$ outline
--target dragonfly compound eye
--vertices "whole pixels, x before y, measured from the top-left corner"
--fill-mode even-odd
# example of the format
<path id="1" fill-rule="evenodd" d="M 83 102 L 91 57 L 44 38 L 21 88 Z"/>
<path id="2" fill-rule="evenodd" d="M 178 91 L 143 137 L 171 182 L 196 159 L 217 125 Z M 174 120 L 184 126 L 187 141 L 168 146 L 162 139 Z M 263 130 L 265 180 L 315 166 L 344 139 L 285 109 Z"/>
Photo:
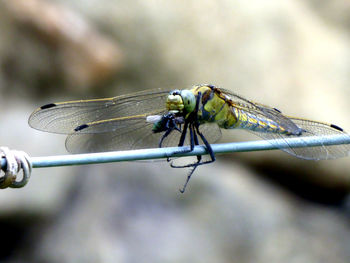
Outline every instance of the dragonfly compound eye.
<path id="1" fill-rule="evenodd" d="M 196 99 L 194 93 L 189 90 L 182 90 L 181 93 L 181 95 L 185 111 L 188 113 L 194 111 L 196 104 Z"/>

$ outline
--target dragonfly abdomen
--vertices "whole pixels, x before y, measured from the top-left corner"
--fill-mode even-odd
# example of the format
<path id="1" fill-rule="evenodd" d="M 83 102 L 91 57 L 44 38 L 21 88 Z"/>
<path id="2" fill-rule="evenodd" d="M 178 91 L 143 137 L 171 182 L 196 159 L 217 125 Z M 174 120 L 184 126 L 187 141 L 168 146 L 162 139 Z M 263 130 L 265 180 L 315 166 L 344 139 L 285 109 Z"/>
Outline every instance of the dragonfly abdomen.
<path id="1" fill-rule="evenodd" d="M 244 110 L 239 109 L 235 108 L 233 110 L 238 120 L 236 126 L 231 128 L 239 128 L 246 129 L 259 132 L 276 133 L 290 135 L 299 135 L 302 133 L 299 131 L 296 132 L 290 131 L 274 121 L 270 119 L 261 117 L 244 111 Z"/>

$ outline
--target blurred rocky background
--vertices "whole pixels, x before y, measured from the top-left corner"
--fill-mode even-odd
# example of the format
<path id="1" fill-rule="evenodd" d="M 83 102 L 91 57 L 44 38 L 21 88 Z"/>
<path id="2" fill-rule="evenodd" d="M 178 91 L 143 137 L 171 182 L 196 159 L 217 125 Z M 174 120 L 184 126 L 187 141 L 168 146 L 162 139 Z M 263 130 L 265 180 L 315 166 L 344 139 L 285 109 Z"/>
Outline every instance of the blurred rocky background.
<path id="1" fill-rule="evenodd" d="M 350 59 L 350 2 L 345 0 L 327 1 L 275 1 L 212 1 L 135 1 L 1 0 L 0 9 L 0 145 L 25 151 L 32 156 L 65 154 L 64 136 L 43 133 L 29 128 L 27 120 L 31 112 L 38 106 L 55 101 L 104 97 L 157 87 L 181 88 L 200 83 L 212 83 L 256 101 L 278 108 L 287 114 L 334 123 L 349 131 Z M 185 194 L 178 193 L 186 178 L 186 170 L 172 169 L 164 162 L 102 164 L 76 167 L 34 169 L 31 180 L 25 188 L 0 190 L 1 262 L 265 262 L 349 262 L 350 254 L 350 158 L 332 161 L 313 162 L 300 160 L 279 151 L 250 153 L 238 153 L 219 156 L 215 163 L 198 169 L 193 177 Z M 242 131 L 227 131 L 222 141 L 237 141 L 257 139 Z"/>

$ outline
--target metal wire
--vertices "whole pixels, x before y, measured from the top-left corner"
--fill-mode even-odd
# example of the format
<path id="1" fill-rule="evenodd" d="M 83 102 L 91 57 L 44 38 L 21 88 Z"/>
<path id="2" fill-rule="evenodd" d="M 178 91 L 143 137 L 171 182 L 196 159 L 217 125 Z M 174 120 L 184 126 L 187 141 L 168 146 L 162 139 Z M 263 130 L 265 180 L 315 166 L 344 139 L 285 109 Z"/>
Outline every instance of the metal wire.
<path id="1" fill-rule="evenodd" d="M 39 157 L 32 157 L 30 158 L 33 168 L 51 167 L 60 166 L 91 164 L 140 160 L 157 159 L 171 157 L 190 156 L 203 155 L 207 154 L 206 150 L 204 146 L 196 146 L 193 151 L 187 153 L 173 154 L 183 148 L 174 147 L 123 151 L 108 152 L 84 154 L 62 155 Z M 273 144 L 267 140 L 252 141 L 229 143 L 211 145 L 215 154 L 222 153 L 258 151 L 281 149 L 286 146 L 286 141 L 287 141 L 289 146 L 297 148 L 302 147 L 308 147 L 326 145 L 350 144 L 350 136 L 338 135 L 330 135 L 332 136 L 314 137 L 293 138 L 286 140 L 277 140 L 273 141 Z M 1 160 L 1 169 L 6 169 L 6 161 L 3 157 Z"/>

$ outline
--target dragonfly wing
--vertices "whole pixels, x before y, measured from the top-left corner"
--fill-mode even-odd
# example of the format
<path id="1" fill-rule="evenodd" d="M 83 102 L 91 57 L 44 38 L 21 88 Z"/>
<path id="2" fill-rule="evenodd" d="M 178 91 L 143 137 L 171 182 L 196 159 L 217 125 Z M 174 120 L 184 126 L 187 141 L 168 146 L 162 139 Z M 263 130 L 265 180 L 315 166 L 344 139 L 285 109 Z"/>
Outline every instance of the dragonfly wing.
<path id="1" fill-rule="evenodd" d="M 206 123 L 199 126 L 199 130 L 207 140 L 210 144 L 217 142 L 221 137 L 222 136 L 221 131 L 221 130 L 217 124 L 215 123 Z"/>
<path id="2" fill-rule="evenodd" d="M 313 136 L 317 136 L 321 137 L 329 135 L 343 135 L 344 139 L 348 139 L 350 135 L 346 133 L 341 129 L 333 125 L 325 123 L 319 122 L 298 118 L 288 117 L 295 125 L 304 130 L 300 136 L 294 135 L 287 135 L 283 134 L 251 131 L 253 133 L 264 139 L 270 140 L 273 145 L 275 140 L 281 139 L 284 141 L 284 145 L 282 142 L 281 150 L 286 152 L 299 158 L 311 160 L 319 160 L 334 159 L 342 157 L 349 155 L 350 149 L 350 145 L 346 144 L 338 145 L 329 145 L 313 146 L 307 147 L 307 142 L 304 143 L 306 147 L 298 148 L 292 148 L 288 143 L 288 138 L 298 138 L 302 139 L 306 137 Z"/>
<path id="3" fill-rule="evenodd" d="M 288 138 L 300 138 L 312 136 L 318 136 L 320 137 L 330 135 L 343 135 L 344 139 L 350 136 L 341 129 L 333 125 L 325 123 L 298 118 L 291 117 L 283 115 L 279 110 L 262 104 L 253 102 L 229 91 L 223 90 L 224 94 L 227 94 L 232 100 L 232 106 L 242 109 L 256 116 L 260 119 L 269 119 L 277 123 L 281 127 L 282 127 L 291 134 L 296 134 L 294 135 L 289 135 L 277 133 L 256 131 L 248 130 L 251 132 L 259 136 L 264 139 L 271 140 L 272 144 L 276 139 L 281 139 L 285 142 L 281 149 L 286 152 L 300 158 L 312 160 L 320 160 L 340 158 L 348 155 L 350 150 L 350 146 L 345 144 L 328 146 L 324 145 L 315 147 L 315 146 L 296 148 L 292 148 L 288 143 Z M 306 141 L 305 144 L 307 146 Z"/>
<path id="4" fill-rule="evenodd" d="M 223 90 L 224 94 L 229 96 L 232 100 L 231 105 L 247 112 L 253 115 L 258 119 L 263 120 L 267 119 L 275 122 L 289 132 L 292 133 L 298 134 L 300 131 L 299 127 L 288 117 L 282 114 L 278 109 L 267 106 L 259 103 L 253 102 L 227 90 Z"/>
<path id="5" fill-rule="evenodd" d="M 77 127 L 75 131 L 68 136 L 66 140 L 66 148 L 69 152 L 74 153 L 101 152 L 106 151 L 151 148 L 157 148 L 163 133 L 152 133 L 153 123 L 147 122 L 147 114 L 143 114 L 141 115 L 131 116 L 99 121 L 85 124 Z M 200 126 L 200 130 L 210 143 L 217 141 L 221 136 L 220 128 L 215 124 L 204 124 Z M 178 146 L 182 132 L 174 130 L 163 140 L 162 147 L 171 147 Z M 187 131 L 184 145 L 190 145 L 190 133 Z"/>
<path id="6" fill-rule="evenodd" d="M 160 134 L 156 134 L 152 132 L 153 123 L 146 122 L 146 115 L 138 115 L 140 116 L 113 119 L 90 123 L 83 125 L 73 133 L 68 136 L 66 140 L 66 149 L 72 153 L 83 153 L 122 150 L 149 148 L 154 148 L 158 147 L 158 143 L 160 138 Z"/>
<path id="7" fill-rule="evenodd" d="M 87 123 L 116 118 L 137 115 L 147 113 L 150 115 L 158 114 L 161 110 L 165 111 L 165 100 L 169 92 L 168 90 L 157 89 L 155 90 L 149 90 L 126 95 L 119 96 L 111 98 L 73 101 L 47 104 L 34 111 L 29 118 L 29 125 L 34 128 L 40 130 L 54 133 L 71 134 L 75 128 L 83 124 Z"/>

